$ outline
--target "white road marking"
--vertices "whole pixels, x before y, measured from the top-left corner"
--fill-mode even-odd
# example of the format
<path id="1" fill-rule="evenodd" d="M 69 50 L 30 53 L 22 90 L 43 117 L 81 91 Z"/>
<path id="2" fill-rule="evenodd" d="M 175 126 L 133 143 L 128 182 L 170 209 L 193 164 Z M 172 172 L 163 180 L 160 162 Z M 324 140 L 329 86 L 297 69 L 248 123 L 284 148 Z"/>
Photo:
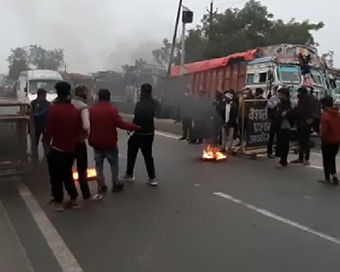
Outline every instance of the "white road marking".
<path id="1" fill-rule="evenodd" d="M 282 217 L 271 212 L 267 210 L 259 208 L 251 204 L 246 203 L 241 200 L 237 199 L 230 195 L 225 194 L 221 192 L 214 192 L 214 196 L 218 196 L 245 207 L 258 213 L 275 220 L 291 226 L 298 229 L 323 239 L 338 245 L 340 245 L 340 240 L 336 238 L 331 236 L 314 230 L 308 227 L 296 222 L 286 218 Z"/>
<path id="2" fill-rule="evenodd" d="M 320 170 L 323 170 L 323 167 L 319 166 L 312 165 L 308 166 L 308 167 Z"/>
<path id="3" fill-rule="evenodd" d="M 47 242 L 59 264 L 63 272 L 84 272 L 83 270 L 70 250 L 67 246 L 64 241 L 46 215 L 40 206 L 37 201 L 27 187 L 27 186 L 21 183 L 19 186 L 19 191 L 21 196 L 26 204 L 32 215 L 40 230 Z"/>
<path id="4" fill-rule="evenodd" d="M 11 228 L 12 232 L 15 236 L 16 241 L 17 239 L 18 245 L 26 261 L 28 268 L 29 271 L 34 272 L 32 265 L 27 255 L 27 253 L 22 244 L 16 230 L 15 229 L 13 225 L 11 220 L 10 219 L 6 210 L 3 205 L 2 201 L 0 199 L 0 210 L 4 215 L 8 223 L 10 228 Z"/>
<path id="5" fill-rule="evenodd" d="M 167 138 L 176 139 L 177 139 L 181 136 L 174 134 L 160 131 L 156 131 L 156 133 L 155 131 L 156 135 L 162 136 Z"/>

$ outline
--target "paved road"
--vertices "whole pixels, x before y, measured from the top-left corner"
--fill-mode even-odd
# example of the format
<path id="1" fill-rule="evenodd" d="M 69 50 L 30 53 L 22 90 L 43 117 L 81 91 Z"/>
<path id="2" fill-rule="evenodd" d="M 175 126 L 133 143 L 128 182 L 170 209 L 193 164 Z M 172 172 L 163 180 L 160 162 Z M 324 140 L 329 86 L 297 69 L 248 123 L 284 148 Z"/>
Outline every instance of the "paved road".
<path id="1" fill-rule="evenodd" d="M 1 182 L 0 199 L 4 208 L 0 212 L 6 211 L 6 221 L 17 237 L 16 243 L 12 244 L 12 251 L 18 254 L 18 264 L 32 267 L 35 272 L 83 271 L 88 272 L 172 272 L 176 271 L 211 272 L 239 271 L 266 272 L 297 271 L 302 272 L 339 271 L 340 261 L 340 218 L 339 214 L 340 198 L 340 187 L 323 186 L 315 181 L 322 176 L 320 155 L 313 154 L 311 167 L 295 166 L 280 170 L 274 169 L 274 161 L 263 158 L 253 161 L 244 158 L 232 157 L 226 162 L 214 163 L 204 163 L 198 159 L 202 147 L 188 145 L 172 138 L 158 135 L 155 142 L 155 156 L 158 175 L 161 185 L 157 188 L 151 188 L 145 185 L 146 175 L 142 159 L 138 163 L 136 171 L 137 181 L 127 184 L 124 193 L 116 195 L 109 194 L 102 202 L 85 204 L 81 211 L 52 212 L 47 203 L 49 199 L 49 184 L 43 167 L 37 169 L 31 177 L 26 177 L 24 186 L 13 181 Z M 120 166 L 123 173 L 126 164 L 126 134 L 120 133 Z M 3 240 L 0 229 L 0 243 L 11 241 Z M 95 192 L 95 183 L 90 185 Z"/>

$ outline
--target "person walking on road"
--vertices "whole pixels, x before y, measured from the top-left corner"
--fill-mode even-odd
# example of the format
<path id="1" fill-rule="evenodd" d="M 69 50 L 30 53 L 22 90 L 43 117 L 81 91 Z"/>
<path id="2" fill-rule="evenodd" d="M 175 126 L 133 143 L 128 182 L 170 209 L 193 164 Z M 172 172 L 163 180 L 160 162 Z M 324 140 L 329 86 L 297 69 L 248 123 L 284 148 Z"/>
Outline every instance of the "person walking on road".
<path id="1" fill-rule="evenodd" d="M 339 108 L 333 106 L 333 97 L 328 96 L 321 99 L 321 103 L 323 111 L 321 117 L 321 137 L 322 147 L 323 165 L 325 177 L 325 180 L 320 182 L 331 183 L 338 185 L 339 184 L 339 180 L 336 174 L 336 158 L 339 150 L 340 140 L 340 117 Z"/>
<path id="2" fill-rule="evenodd" d="M 319 117 L 319 113 L 320 111 L 318 106 L 315 102 L 315 98 L 313 96 L 309 95 L 307 89 L 302 86 L 298 91 L 298 98 L 299 98 L 297 107 L 293 110 L 294 112 L 294 119 L 296 120 L 298 141 L 299 145 L 299 157 L 295 160 L 290 163 L 295 163 L 309 165 L 310 153 L 310 137 L 311 133 L 312 125 Z"/>
<path id="3" fill-rule="evenodd" d="M 57 91 L 57 99 L 50 107 L 47 117 L 46 130 L 44 138 L 45 145 L 49 148 L 49 152 L 47 156 L 50 178 L 52 186 L 52 193 L 53 197 L 52 208 L 58 211 L 63 211 L 64 207 L 63 204 L 64 194 L 64 186 L 71 200 L 64 205 L 68 208 L 79 208 L 80 206 L 77 200 L 78 195 L 72 174 L 73 157 L 81 128 L 81 122 L 79 112 L 71 103 L 70 93 L 71 87 L 67 82 L 58 82 L 55 87 Z"/>
<path id="4" fill-rule="evenodd" d="M 46 90 L 41 88 L 42 89 L 38 89 L 37 94 L 37 98 L 31 102 L 32 111 L 35 128 L 35 142 L 36 146 L 34 147 L 38 148 L 40 140 L 43 138 L 45 132 L 46 126 L 46 122 L 47 118 L 48 110 L 50 106 L 50 102 L 46 99 L 47 95 L 47 91 Z"/>
<path id="5" fill-rule="evenodd" d="M 289 89 L 283 88 L 278 91 L 278 98 L 281 100 L 277 108 L 276 119 L 277 135 L 277 147 L 278 153 L 280 160 L 276 167 L 276 168 L 280 168 L 287 167 L 288 163 L 288 157 L 290 146 L 290 134 L 292 126 L 291 121 L 291 108 L 292 110 L 290 99 Z"/>
<path id="6" fill-rule="evenodd" d="M 79 112 L 81 117 L 82 129 L 79 134 L 79 137 L 74 154 L 74 158 L 76 161 L 77 170 L 79 179 L 78 179 L 83 198 L 84 200 L 88 200 L 91 196 L 88 184 L 87 172 L 88 166 L 87 146 L 85 142 L 89 135 L 90 129 L 89 110 L 87 104 L 86 104 L 88 92 L 86 86 L 82 85 L 78 85 L 75 89 L 74 98 L 72 99 L 72 103 Z"/>
<path id="7" fill-rule="evenodd" d="M 107 191 L 107 186 L 105 182 L 104 169 L 104 161 L 106 158 L 111 167 L 112 181 L 112 192 L 117 192 L 122 191 L 124 187 L 124 183 L 120 182 L 118 176 L 119 175 L 118 160 L 119 154 L 117 144 L 117 128 L 130 131 L 135 131 L 140 129 L 137 125 L 124 122 L 122 118 L 119 114 L 116 108 L 111 105 L 111 94 L 109 90 L 105 89 L 101 89 L 98 93 L 98 97 L 99 101 L 93 106 L 90 109 L 90 126 L 91 126 L 89 138 L 89 143 L 94 149 L 94 155 L 97 174 L 98 190 L 97 194 L 92 198 L 95 200 L 100 200 Z"/>
<path id="8" fill-rule="evenodd" d="M 157 101 L 152 98 L 152 86 L 149 84 L 143 84 L 141 87 L 141 95 L 140 100 L 137 104 L 135 110 L 133 123 L 142 128 L 133 134 L 128 141 L 127 167 L 125 175 L 122 180 L 131 181 L 135 179 L 134 174 L 134 169 L 137 156 L 139 149 L 140 149 L 143 155 L 147 170 L 149 178 L 146 184 L 153 186 L 157 186 L 158 184 L 156 177 L 154 161 L 152 152 L 153 146 L 155 128 L 154 124 L 154 120 L 155 114 L 157 107 Z"/>

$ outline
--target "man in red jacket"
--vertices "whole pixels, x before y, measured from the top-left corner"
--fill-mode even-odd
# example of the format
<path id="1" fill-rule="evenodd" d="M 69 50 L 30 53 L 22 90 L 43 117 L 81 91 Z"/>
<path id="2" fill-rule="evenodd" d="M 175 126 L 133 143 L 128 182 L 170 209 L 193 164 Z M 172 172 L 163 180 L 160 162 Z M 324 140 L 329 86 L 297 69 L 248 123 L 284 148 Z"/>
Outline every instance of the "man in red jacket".
<path id="1" fill-rule="evenodd" d="M 111 168 L 113 186 L 112 188 L 112 192 L 118 192 L 122 190 L 125 185 L 118 180 L 118 163 L 117 132 L 116 127 L 120 128 L 124 130 L 135 131 L 140 129 L 137 125 L 126 123 L 123 121 L 116 108 L 110 104 L 111 95 L 108 89 L 101 89 L 98 93 L 99 102 L 90 108 L 90 125 L 91 127 L 89 139 L 89 144 L 94 148 L 96 169 L 97 173 L 98 191 L 97 195 L 95 195 L 93 199 L 100 200 L 107 189 L 103 172 L 103 168 L 104 160 L 107 159 Z"/>
<path id="2" fill-rule="evenodd" d="M 322 147 L 323 163 L 325 178 L 324 182 L 328 183 L 339 184 L 339 180 L 336 175 L 336 157 L 339 150 L 340 140 L 340 117 L 339 108 L 333 106 L 333 97 L 328 96 L 321 99 L 321 103 L 323 110 L 321 117 L 321 135 Z"/>
<path id="3" fill-rule="evenodd" d="M 53 200 L 52 207 L 57 211 L 63 211 L 63 190 L 64 186 L 71 199 L 65 206 L 69 208 L 79 208 L 79 205 L 76 200 L 78 195 L 72 175 L 73 155 L 78 140 L 81 124 L 80 115 L 78 111 L 71 103 L 70 94 L 71 86 L 66 82 L 60 82 L 55 85 L 58 97 L 55 102 L 51 105 L 47 116 L 46 129 L 44 137 L 44 142 L 49 151 L 47 157 L 52 188 Z"/>

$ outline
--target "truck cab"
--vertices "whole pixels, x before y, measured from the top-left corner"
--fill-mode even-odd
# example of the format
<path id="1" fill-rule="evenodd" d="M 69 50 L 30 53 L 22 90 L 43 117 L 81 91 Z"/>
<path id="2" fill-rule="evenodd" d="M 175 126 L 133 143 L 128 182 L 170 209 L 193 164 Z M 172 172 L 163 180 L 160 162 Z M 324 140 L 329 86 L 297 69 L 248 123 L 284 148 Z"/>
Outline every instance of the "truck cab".
<path id="1" fill-rule="evenodd" d="M 321 64 L 316 52 L 313 48 L 304 46 L 283 44 L 259 49 L 259 56 L 252 61 L 249 62 L 247 66 L 246 87 L 252 89 L 259 88 L 263 88 L 267 94 L 274 91 L 274 86 L 281 87 L 285 86 L 290 88 L 292 101 L 297 99 L 297 89 L 303 86 L 313 89 L 313 94 L 318 98 L 325 96 L 327 92 L 327 86 Z M 299 60 L 299 54 L 303 54 L 302 53 L 311 55 L 310 69 L 310 73 L 304 76 L 302 72 L 303 68 Z"/>

